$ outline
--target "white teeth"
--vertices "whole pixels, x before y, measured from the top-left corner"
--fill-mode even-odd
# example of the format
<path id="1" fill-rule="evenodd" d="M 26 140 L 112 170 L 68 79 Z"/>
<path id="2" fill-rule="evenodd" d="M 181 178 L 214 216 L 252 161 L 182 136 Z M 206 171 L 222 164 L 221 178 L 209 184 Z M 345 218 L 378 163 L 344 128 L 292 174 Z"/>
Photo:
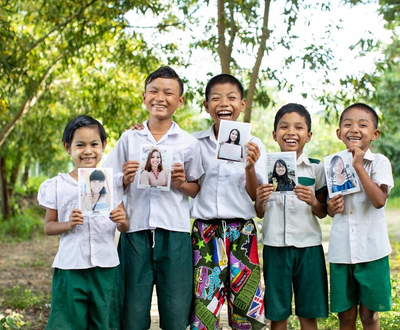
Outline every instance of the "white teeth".
<path id="1" fill-rule="evenodd" d="M 291 139 L 286 139 L 285 142 L 288 143 L 295 143 L 298 141 Z"/>
<path id="2" fill-rule="evenodd" d="M 228 111 L 221 111 L 216 114 L 219 116 L 231 116 L 232 112 Z"/>
<path id="3" fill-rule="evenodd" d="M 357 141 L 361 140 L 361 138 L 355 137 L 348 137 L 348 140 L 351 141 Z"/>

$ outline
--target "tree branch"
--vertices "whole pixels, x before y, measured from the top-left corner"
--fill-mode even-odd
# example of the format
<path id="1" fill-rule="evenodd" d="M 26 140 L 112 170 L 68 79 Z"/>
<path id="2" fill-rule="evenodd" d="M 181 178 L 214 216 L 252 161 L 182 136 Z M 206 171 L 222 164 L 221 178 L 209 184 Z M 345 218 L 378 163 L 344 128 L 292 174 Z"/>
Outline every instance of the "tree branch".
<path id="1" fill-rule="evenodd" d="M 262 33 L 260 37 L 259 47 L 256 60 L 252 71 L 251 78 L 247 95 L 247 101 L 245 113 L 244 122 L 250 122 L 251 118 L 251 114 L 252 106 L 254 100 L 255 88 L 260 68 L 261 64 L 266 48 L 266 42 L 269 37 L 268 22 L 269 18 L 269 14 L 270 4 L 271 0 L 265 0 L 265 5 L 263 18 Z"/>
<path id="2" fill-rule="evenodd" d="M 218 0 L 217 8 L 218 12 L 218 43 L 219 45 L 218 50 L 221 61 L 221 67 L 222 73 L 230 73 L 230 63 L 228 54 L 228 50 L 226 45 L 225 34 L 226 29 L 225 20 L 225 12 L 224 5 L 225 1 L 223 0 Z"/>
<path id="3" fill-rule="evenodd" d="M 37 85 L 37 90 L 35 94 L 29 97 L 27 97 L 14 117 L 3 129 L 0 134 L 0 149 L 1 149 L 8 136 L 12 131 L 15 127 L 17 123 L 28 111 L 31 106 L 39 99 L 43 92 L 40 88 L 43 83 L 51 73 L 58 61 L 62 59 L 64 55 L 60 54 L 47 69 L 41 77 Z"/>

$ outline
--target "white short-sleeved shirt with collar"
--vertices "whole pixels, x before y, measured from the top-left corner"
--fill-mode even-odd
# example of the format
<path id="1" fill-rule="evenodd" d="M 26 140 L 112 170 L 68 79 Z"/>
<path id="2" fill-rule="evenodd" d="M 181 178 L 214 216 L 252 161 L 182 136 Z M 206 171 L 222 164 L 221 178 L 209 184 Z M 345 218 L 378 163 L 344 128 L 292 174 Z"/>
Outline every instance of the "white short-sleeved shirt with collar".
<path id="1" fill-rule="evenodd" d="M 300 200 L 294 195 L 276 194 L 272 194 L 266 202 L 263 226 L 263 244 L 268 246 L 283 247 L 292 246 L 301 248 L 321 245 L 322 241 L 321 229 L 317 218 L 312 212 L 312 208 L 306 203 Z M 316 196 L 321 192 L 326 189 L 326 181 L 323 164 L 318 160 L 309 158 L 303 153 L 297 158 L 297 173 L 299 185 L 308 186 Z"/>
<path id="2" fill-rule="evenodd" d="M 108 214 L 96 213 L 84 217 L 83 225 L 78 225 L 73 229 L 60 235 L 60 241 L 59 248 L 52 267 L 66 270 L 77 269 L 86 269 L 96 267 L 108 268 L 117 266 L 119 262 L 117 251 L 114 242 L 116 224 L 110 220 Z M 38 196 L 38 202 L 44 208 L 58 210 L 58 222 L 68 222 L 70 214 L 74 208 L 78 209 L 78 182 L 67 173 L 61 173 L 56 177 L 47 180 L 42 183 L 39 189 Z M 114 198 L 113 203 L 114 208 L 120 204 L 122 200 L 119 201 Z"/>
<path id="3" fill-rule="evenodd" d="M 218 143 L 215 137 L 213 124 L 208 130 L 193 133 L 193 135 L 199 140 L 201 149 L 203 166 L 205 172 L 199 181 L 201 188 L 199 194 L 193 199 L 191 199 L 191 214 L 192 218 L 205 220 L 218 219 L 250 219 L 255 217 L 255 212 L 254 205 L 246 190 L 245 167 L 219 163 L 216 157 L 216 150 Z M 260 156 L 255 165 L 255 169 L 259 183 L 262 184 L 265 180 L 265 147 L 258 138 L 251 136 L 249 141 L 256 143 L 260 150 Z"/>
<path id="4" fill-rule="evenodd" d="M 138 189 L 137 186 L 140 175 L 136 175 L 134 180 L 125 191 L 126 195 L 126 201 L 125 208 L 130 224 L 129 232 L 134 232 L 158 228 L 180 232 L 190 232 L 190 218 L 188 197 L 170 185 L 170 191 L 163 191 L 148 189 Z M 123 133 L 113 149 L 105 161 L 102 165 L 104 167 L 112 167 L 114 171 L 120 179 L 119 185 L 122 186 L 122 167 L 125 162 L 129 160 L 133 160 L 140 161 L 141 148 L 142 144 L 173 147 L 173 163 L 181 163 L 185 171 L 187 181 L 195 181 L 199 179 L 204 172 L 201 162 L 201 158 L 199 142 L 190 134 L 183 130 L 174 122 L 166 134 L 158 141 L 156 141 L 148 128 L 148 121 L 145 121 L 143 130 L 128 130 Z"/>
<path id="5" fill-rule="evenodd" d="M 330 263 L 353 264 L 367 262 L 377 260 L 390 254 L 391 248 L 388 236 L 387 226 L 385 212 L 385 207 L 378 209 L 374 207 L 368 198 L 360 181 L 361 191 L 343 196 L 345 204 L 344 211 L 339 214 L 334 215 L 329 242 L 328 259 Z M 384 185 L 388 186 L 388 195 L 394 185 L 391 164 L 387 157 L 381 154 L 374 154 L 368 149 L 364 156 L 363 164 L 364 168 L 374 183 L 379 186 Z"/>

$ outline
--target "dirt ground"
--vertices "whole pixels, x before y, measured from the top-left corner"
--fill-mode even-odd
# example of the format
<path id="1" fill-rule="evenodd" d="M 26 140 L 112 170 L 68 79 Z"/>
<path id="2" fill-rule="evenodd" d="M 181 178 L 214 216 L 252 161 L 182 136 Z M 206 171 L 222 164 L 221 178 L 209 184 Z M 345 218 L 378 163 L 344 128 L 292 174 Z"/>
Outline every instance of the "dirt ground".
<path id="1" fill-rule="evenodd" d="M 34 293 L 41 293 L 47 296 L 47 302 L 50 303 L 52 270 L 51 266 L 58 247 L 59 237 L 40 236 L 32 240 L 15 244 L 5 243 L 0 243 L 0 312 L 4 313 L 8 306 L 3 306 L 3 300 L 2 291 L 6 288 L 11 288 L 19 284 L 23 287 L 27 287 Z M 24 315 L 24 321 L 31 323 L 30 330 L 40 330 L 44 329 L 49 313 L 49 309 L 46 305 L 41 308 L 32 308 L 21 311 L 16 311 Z M 389 233 L 392 243 L 396 242 L 400 242 L 400 211 L 396 210 L 388 210 L 387 214 Z M 324 244 L 326 246 L 330 228 L 329 220 L 321 222 L 323 233 Z"/>

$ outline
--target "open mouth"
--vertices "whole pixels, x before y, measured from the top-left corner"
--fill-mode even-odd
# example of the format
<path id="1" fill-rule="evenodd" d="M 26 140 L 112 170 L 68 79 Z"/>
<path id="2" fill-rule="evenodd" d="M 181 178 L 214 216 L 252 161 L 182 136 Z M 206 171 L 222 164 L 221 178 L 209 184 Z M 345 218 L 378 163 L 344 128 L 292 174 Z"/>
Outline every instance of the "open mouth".
<path id="1" fill-rule="evenodd" d="M 359 137 L 348 137 L 346 138 L 350 141 L 359 141 L 362 139 Z"/>
<path id="2" fill-rule="evenodd" d="M 286 139 L 284 140 L 286 144 L 291 145 L 295 145 L 297 144 L 297 140 L 293 139 Z"/>
<path id="3" fill-rule="evenodd" d="M 232 112 L 230 111 L 229 111 L 223 110 L 225 111 L 221 111 L 217 112 L 217 116 L 222 119 L 229 118 L 232 116 Z"/>

